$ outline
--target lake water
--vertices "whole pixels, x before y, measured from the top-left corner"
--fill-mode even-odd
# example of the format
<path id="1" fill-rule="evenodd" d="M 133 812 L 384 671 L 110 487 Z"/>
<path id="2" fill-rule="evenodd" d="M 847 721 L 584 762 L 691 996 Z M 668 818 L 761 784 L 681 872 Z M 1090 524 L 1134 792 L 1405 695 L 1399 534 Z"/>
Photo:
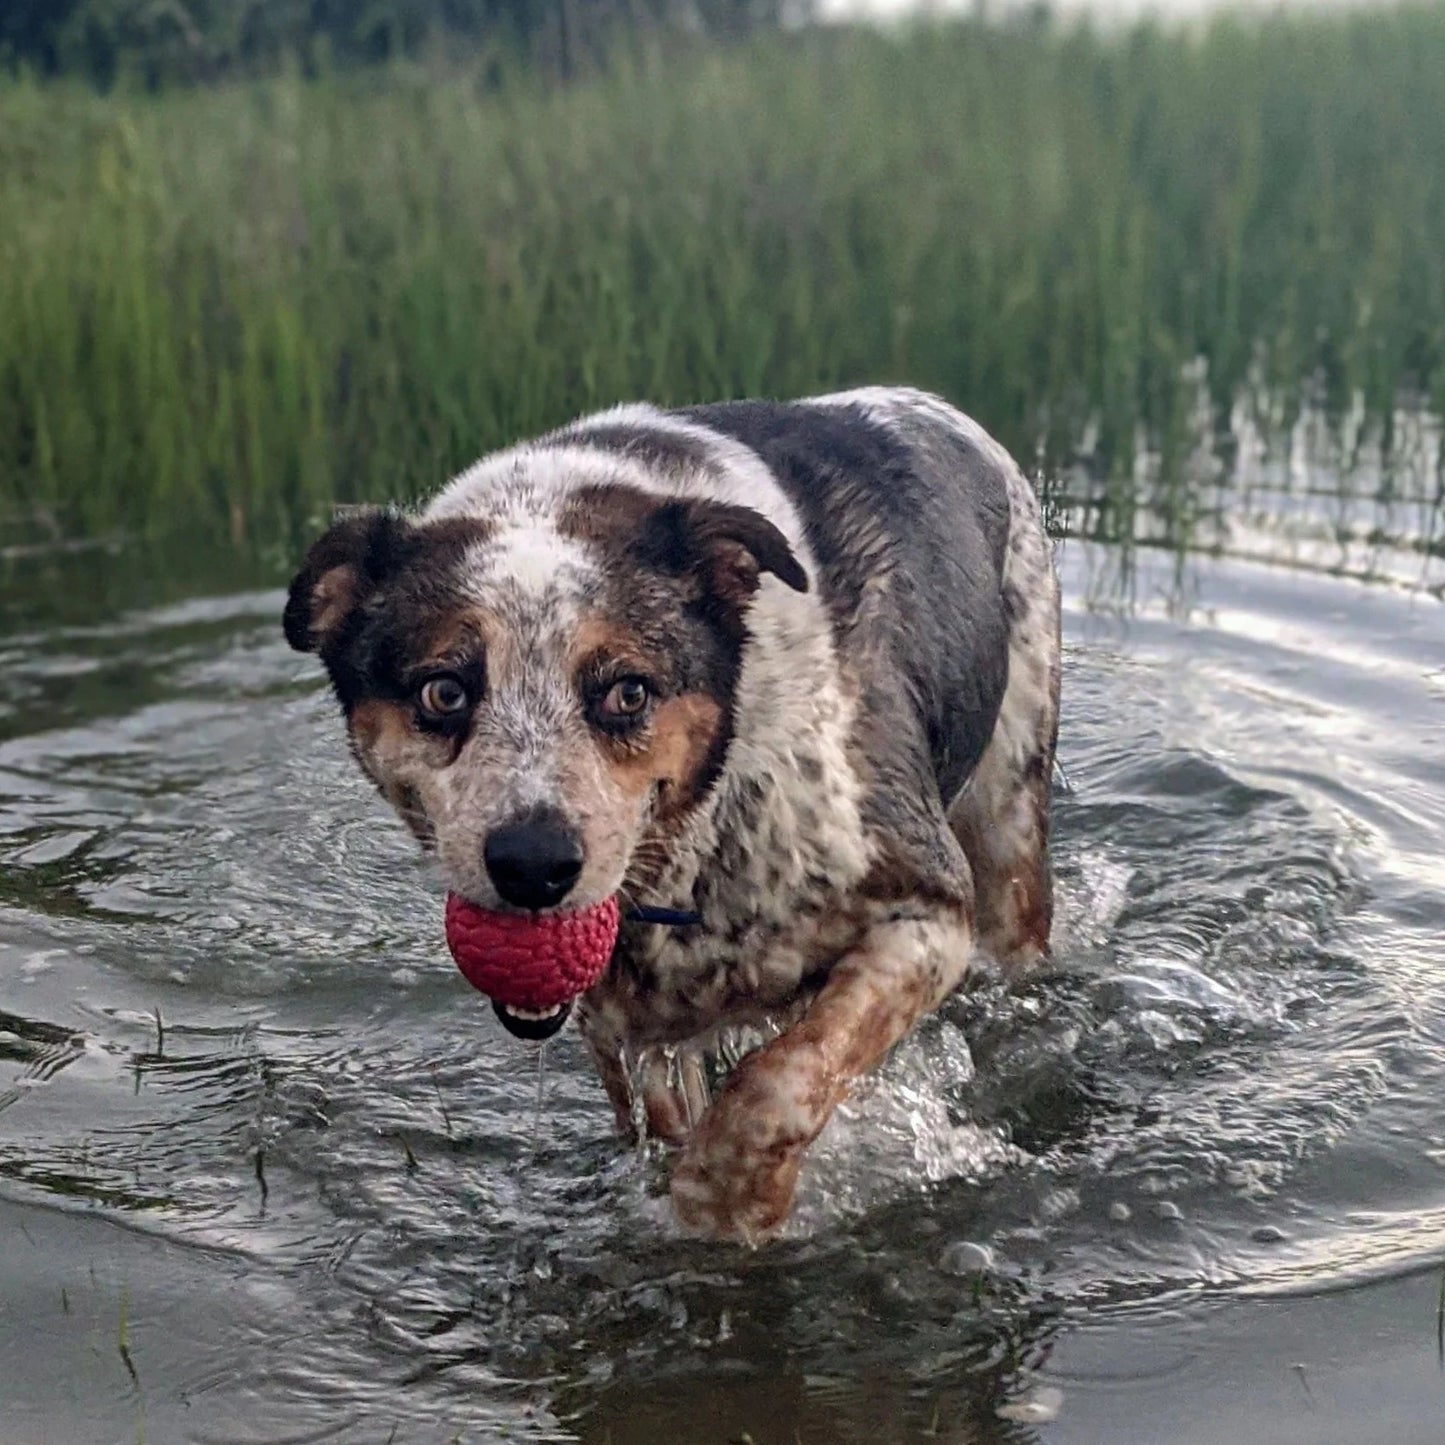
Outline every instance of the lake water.
<path id="1" fill-rule="evenodd" d="M 279 634 L 280 593 L 234 561 L 178 550 L 11 551 L 0 574 L 0 1440 L 31 1442 L 489 1441 L 680 1442 L 1190 1442 L 1438 1442 L 1445 1387 L 1436 1328 L 1445 1240 L 1445 567 L 1439 544 L 1439 427 L 1418 418 L 1414 457 L 1333 471 L 1302 430 L 1284 447 L 1195 459 L 1203 510 L 1192 553 L 1156 548 L 1143 510 L 1131 546 L 1063 542 L 1067 644 L 1056 850 L 1062 913 L 1052 967 L 1012 993 L 986 985 L 908 1042 L 820 1141 L 789 1236 L 755 1253 L 681 1239 L 662 1208 L 660 1163 L 621 1148 L 575 1035 L 535 1050 L 506 1036 L 445 956 L 439 889 L 352 765 L 312 660 L 289 653 Z M 1076 484 L 1072 530 L 1092 529 Z"/>

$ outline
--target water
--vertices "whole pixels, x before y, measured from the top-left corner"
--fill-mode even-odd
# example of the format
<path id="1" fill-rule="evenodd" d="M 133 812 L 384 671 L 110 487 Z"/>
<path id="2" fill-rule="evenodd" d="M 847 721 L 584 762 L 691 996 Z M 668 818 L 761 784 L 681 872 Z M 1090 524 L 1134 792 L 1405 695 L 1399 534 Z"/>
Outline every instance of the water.
<path id="1" fill-rule="evenodd" d="M 88 551 L 12 555 L 0 576 L 0 1394 L 4 1441 L 752 1441 L 1154 1442 L 1438 1440 L 1436 1308 L 1445 1243 L 1445 566 L 1437 547 L 1438 427 L 1402 479 L 1376 458 L 1346 482 L 1313 461 L 1307 435 L 1269 455 L 1236 446 L 1224 473 L 1202 454 L 1188 484 L 1207 498 L 1193 554 L 1149 547 L 1157 524 L 1141 509 L 1128 547 L 1064 543 L 1067 655 L 1056 851 L 1062 912 L 1053 967 L 1013 993 L 987 986 L 920 1030 L 820 1140 L 789 1236 L 756 1254 L 682 1239 L 668 1222 L 660 1163 L 618 1147 L 600 1090 L 570 1033 L 537 1054 L 504 1034 L 444 956 L 439 888 L 350 763 L 312 661 L 287 652 L 278 632 L 280 595 L 195 554 Z M 1102 501 L 1075 495 L 1072 527 L 1087 533 Z"/>

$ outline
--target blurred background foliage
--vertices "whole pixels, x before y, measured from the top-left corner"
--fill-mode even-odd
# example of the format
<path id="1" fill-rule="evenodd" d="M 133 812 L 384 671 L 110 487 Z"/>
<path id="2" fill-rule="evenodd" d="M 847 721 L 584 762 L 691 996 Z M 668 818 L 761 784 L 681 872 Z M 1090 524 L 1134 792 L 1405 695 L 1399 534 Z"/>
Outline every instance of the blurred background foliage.
<path id="1" fill-rule="evenodd" d="M 152 86 L 258 73 L 291 59 L 312 75 L 337 62 L 375 62 L 440 52 L 459 45 L 493 46 L 566 73 L 597 59 L 616 35 L 646 32 L 735 37 L 806 17 L 808 0 L 6 0 L 0 7 L 0 62 L 27 67 L 44 76 L 72 74 L 104 89 L 122 79 Z"/>
<path id="2" fill-rule="evenodd" d="M 183 529 L 287 544 L 339 502 L 420 495 L 484 451 L 608 403 L 641 396 L 665 404 L 897 380 L 935 389 L 974 413 L 1044 479 L 1086 483 L 1105 534 L 1127 537 L 1142 506 L 1188 536 L 1246 434 L 1283 448 L 1306 411 L 1337 428 L 1344 477 L 1362 447 L 1384 456 L 1380 487 L 1400 486 L 1391 459 L 1401 419 L 1445 411 L 1445 5 L 1217 18 L 1190 28 L 960 19 L 895 26 L 797 24 L 779 0 L 549 0 L 538 6 L 481 0 L 9 0 L 2 24 L 14 75 L 0 79 L 0 523 L 55 533 Z M 1429 478 L 1411 473 L 1411 496 L 1445 488 L 1437 453 Z"/>

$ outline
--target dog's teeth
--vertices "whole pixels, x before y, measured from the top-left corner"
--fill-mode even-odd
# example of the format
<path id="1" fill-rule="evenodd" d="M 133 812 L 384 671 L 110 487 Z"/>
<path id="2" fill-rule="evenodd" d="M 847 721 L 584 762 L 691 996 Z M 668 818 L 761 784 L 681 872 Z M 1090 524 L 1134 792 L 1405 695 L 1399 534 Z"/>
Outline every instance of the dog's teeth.
<path id="1" fill-rule="evenodd" d="M 507 1012 L 517 1018 L 527 1021 L 539 1022 L 552 1018 L 558 1013 L 561 1006 L 557 1005 L 543 1010 L 531 1010 L 507 1006 Z"/>

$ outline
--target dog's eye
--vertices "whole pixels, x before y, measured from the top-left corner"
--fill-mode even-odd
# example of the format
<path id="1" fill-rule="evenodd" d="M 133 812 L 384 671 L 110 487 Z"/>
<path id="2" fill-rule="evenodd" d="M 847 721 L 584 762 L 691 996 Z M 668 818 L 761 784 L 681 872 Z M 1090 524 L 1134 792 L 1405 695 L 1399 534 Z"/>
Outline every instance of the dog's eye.
<path id="1" fill-rule="evenodd" d="M 449 675 L 441 675 L 427 680 L 418 691 L 418 705 L 425 716 L 434 720 L 453 719 L 466 711 L 471 703 L 466 687 L 456 678 Z"/>
<path id="2" fill-rule="evenodd" d="M 638 718 L 645 710 L 651 698 L 651 691 L 645 679 L 629 676 L 615 683 L 602 700 L 599 710 L 604 719 L 618 721 Z"/>

